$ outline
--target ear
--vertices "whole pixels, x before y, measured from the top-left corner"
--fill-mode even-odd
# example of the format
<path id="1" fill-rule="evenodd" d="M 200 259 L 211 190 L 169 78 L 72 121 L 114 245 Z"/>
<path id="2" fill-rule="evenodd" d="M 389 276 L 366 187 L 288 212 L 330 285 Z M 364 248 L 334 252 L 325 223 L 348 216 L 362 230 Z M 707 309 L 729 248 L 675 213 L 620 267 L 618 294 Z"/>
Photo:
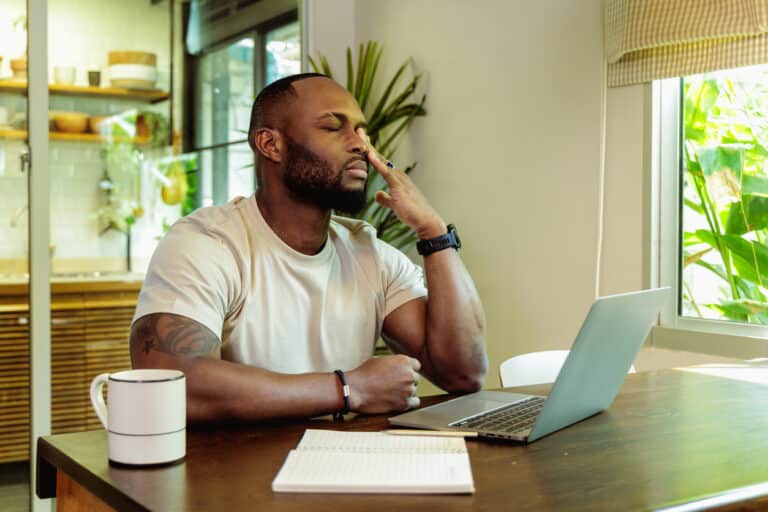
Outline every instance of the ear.
<path id="1" fill-rule="evenodd" d="M 265 158 L 273 162 L 278 163 L 282 161 L 284 150 L 284 146 L 282 134 L 278 130 L 269 128 L 259 128 L 254 135 L 254 145 L 258 152 Z"/>

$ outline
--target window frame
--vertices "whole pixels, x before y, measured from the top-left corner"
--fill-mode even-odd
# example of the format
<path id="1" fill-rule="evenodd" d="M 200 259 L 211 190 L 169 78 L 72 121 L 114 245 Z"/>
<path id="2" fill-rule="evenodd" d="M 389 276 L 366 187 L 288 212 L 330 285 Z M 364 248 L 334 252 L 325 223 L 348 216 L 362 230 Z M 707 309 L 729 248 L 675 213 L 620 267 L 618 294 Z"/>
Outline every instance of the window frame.
<path id="1" fill-rule="evenodd" d="M 660 324 L 652 329 L 651 344 L 656 347 L 744 359 L 768 357 L 768 326 L 745 324 L 731 321 L 680 317 L 682 302 L 680 291 L 682 279 L 681 270 L 682 251 L 681 240 L 682 203 L 680 196 L 683 178 L 681 149 L 682 133 L 682 77 L 653 81 L 651 92 L 650 132 L 651 194 L 651 282 L 660 286 L 668 286 L 673 289 L 674 297 L 661 313 Z"/>

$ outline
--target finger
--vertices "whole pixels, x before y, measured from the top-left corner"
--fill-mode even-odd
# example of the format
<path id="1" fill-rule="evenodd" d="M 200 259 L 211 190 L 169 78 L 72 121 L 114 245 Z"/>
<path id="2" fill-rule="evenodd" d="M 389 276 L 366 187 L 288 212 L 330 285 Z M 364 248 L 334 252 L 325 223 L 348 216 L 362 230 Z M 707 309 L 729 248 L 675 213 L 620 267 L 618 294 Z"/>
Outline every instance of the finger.
<path id="1" fill-rule="evenodd" d="M 375 151 L 371 142 L 370 136 L 366 132 L 365 128 L 360 127 L 355 131 L 358 135 L 364 142 L 366 146 L 366 151 Z"/>
<path id="2" fill-rule="evenodd" d="M 387 162 L 373 147 L 369 145 L 368 147 L 367 158 L 370 163 L 386 178 L 388 174 L 390 174 L 392 169 L 387 166 L 386 163 Z"/>
<path id="3" fill-rule="evenodd" d="M 369 146 L 370 144 L 370 139 L 367 134 L 366 130 L 362 127 L 358 127 L 355 131 L 358 136 Z"/>
<path id="4" fill-rule="evenodd" d="M 387 208 L 392 208 L 392 199 L 391 195 L 386 192 L 380 190 L 376 192 L 375 197 L 376 202 L 383 206 Z"/>
<path id="5" fill-rule="evenodd" d="M 368 153 L 377 154 L 371 142 L 371 140 L 364 127 L 358 127 L 355 131 L 358 136 L 362 139 L 365 145 L 365 151 Z"/>
<path id="6" fill-rule="evenodd" d="M 411 396 L 417 396 L 417 388 L 418 390 L 416 383 L 413 383 L 412 386 Z"/>
<path id="7" fill-rule="evenodd" d="M 407 407 L 407 409 L 413 409 L 419 407 L 420 403 L 420 401 L 419 397 L 413 396 L 412 396 L 408 398 Z"/>
<path id="8" fill-rule="evenodd" d="M 421 378 L 421 375 L 415 371 L 414 374 L 414 385 L 418 385 L 419 382 Z"/>
<path id="9" fill-rule="evenodd" d="M 412 368 L 415 372 L 418 372 L 421 368 L 421 364 L 419 360 L 415 358 L 409 357 L 408 356 L 408 360 Z"/>

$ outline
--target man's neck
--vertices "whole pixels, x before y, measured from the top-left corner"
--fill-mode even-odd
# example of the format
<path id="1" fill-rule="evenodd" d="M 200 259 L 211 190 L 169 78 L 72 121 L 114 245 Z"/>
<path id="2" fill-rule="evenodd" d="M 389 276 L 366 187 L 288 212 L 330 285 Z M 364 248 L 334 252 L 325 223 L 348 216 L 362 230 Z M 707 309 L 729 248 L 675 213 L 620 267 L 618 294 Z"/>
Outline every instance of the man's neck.
<path id="1" fill-rule="evenodd" d="M 299 202 L 287 196 L 278 196 L 266 193 L 265 188 L 259 188 L 256 192 L 256 202 L 262 216 L 271 229 L 282 241 L 295 250 L 306 255 L 315 255 L 321 251 L 327 239 L 331 212 L 309 204 Z"/>

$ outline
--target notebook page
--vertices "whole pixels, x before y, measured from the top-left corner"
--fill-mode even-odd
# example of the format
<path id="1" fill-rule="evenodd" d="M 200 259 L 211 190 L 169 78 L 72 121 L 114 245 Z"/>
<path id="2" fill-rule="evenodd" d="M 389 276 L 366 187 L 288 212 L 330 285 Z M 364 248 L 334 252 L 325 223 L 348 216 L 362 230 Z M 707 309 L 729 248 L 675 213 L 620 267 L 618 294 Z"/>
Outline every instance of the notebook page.
<path id="1" fill-rule="evenodd" d="M 392 493 L 415 494 L 438 493 L 474 493 L 474 486 L 468 453 L 375 453 L 335 452 L 323 450 L 292 450 L 271 486 L 275 492 L 356 493 Z"/>
<path id="2" fill-rule="evenodd" d="M 399 436 L 378 432 L 350 432 L 327 430 L 307 429 L 296 450 L 316 450 L 343 452 L 378 453 L 467 453 L 466 445 L 464 439 L 460 437 Z"/>

